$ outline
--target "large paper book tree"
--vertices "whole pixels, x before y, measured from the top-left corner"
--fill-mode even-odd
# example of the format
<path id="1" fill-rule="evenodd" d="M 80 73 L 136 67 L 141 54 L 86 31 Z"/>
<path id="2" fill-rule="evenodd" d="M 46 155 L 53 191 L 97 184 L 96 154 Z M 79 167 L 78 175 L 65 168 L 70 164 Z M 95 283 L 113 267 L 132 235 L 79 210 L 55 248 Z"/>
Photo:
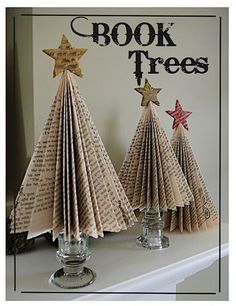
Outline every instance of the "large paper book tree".
<path id="1" fill-rule="evenodd" d="M 192 204 L 177 208 L 177 211 L 169 211 L 163 215 L 166 225 L 171 231 L 178 228 L 182 233 L 184 229 L 190 232 L 196 230 L 203 228 L 205 229 L 210 226 L 214 225 L 218 223 L 218 214 L 200 171 L 200 169 L 195 158 L 189 141 L 185 133 L 185 129 L 188 130 L 187 118 L 191 115 L 191 112 L 183 110 L 178 100 L 176 102 L 175 110 L 171 111 L 165 111 L 174 118 L 173 126 L 172 127 L 174 130 L 171 142 L 174 151 L 192 192 L 194 199 L 191 203 Z"/>
<path id="2" fill-rule="evenodd" d="M 143 95 L 142 104 L 144 109 L 131 144 L 120 171 L 119 176 L 121 182 L 129 200 L 132 205 L 134 210 L 138 209 L 140 211 L 151 208 L 159 213 L 170 209 L 176 211 L 178 207 L 183 207 L 190 204 L 192 198 L 192 194 L 173 150 L 162 127 L 161 126 L 155 110 L 155 104 L 159 105 L 157 98 L 157 94 L 161 89 L 152 87 L 146 78 L 144 88 L 136 88 L 136 90 Z"/>
<path id="3" fill-rule="evenodd" d="M 52 230 L 54 240 L 64 229 L 64 239 L 70 241 L 72 237 L 79 239 L 80 232 L 93 237 L 103 236 L 104 231 L 120 232 L 133 224 L 136 218 L 101 140 L 84 101 L 78 90 L 77 86 L 72 77 L 72 72 L 81 78 L 82 74 L 78 60 L 85 53 L 87 49 L 74 49 L 63 34 L 60 47 L 56 49 L 47 49 L 43 51 L 55 60 L 54 77 L 63 72 L 60 83 L 50 114 L 33 154 L 15 202 L 15 207 L 11 213 L 12 221 L 11 226 L 13 232 L 28 232 L 28 239 Z"/>

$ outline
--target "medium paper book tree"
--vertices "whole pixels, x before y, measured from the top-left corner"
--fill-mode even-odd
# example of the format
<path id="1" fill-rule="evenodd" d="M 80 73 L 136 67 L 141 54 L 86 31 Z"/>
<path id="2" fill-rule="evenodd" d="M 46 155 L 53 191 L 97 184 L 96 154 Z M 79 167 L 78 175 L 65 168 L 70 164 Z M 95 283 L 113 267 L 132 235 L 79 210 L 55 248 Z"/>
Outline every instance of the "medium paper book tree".
<path id="1" fill-rule="evenodd" d="M 146 78 L 144 87 L 134 89 L 143 95 L 142 105 L 144 109 L 131 144 L 120 171 L 119 176 L 121 182 L 129 200 L 134 210 L 145 211 L 144 219 L 142 221 L 143 229 L 144 233 L 138 239 L 137 243 L 148 248 L 162 248 L 168 246 L 168 238 L 162 235 L 162 230 L 164 225 L 161 216 L 162 212 L 170 209 L 176 211 L 178 207 L 183 207 L 190 204 L 190 200 L 192 200 L 192 194 L 175 155 L 164 131 L 161 126 L 155 110 L 155 104 L 159 105 L 157 98 L 157 94 L 161 89 L 152 87 Z"/>
<path id="2" fill-rule="evenodd" d="M 72 72 L 81 78 L 82 74 L 78 60 L 86 51 L 86 49 L 74 49 L 63 34 L 59 49 L 47 49 L 43 51 L 55 60 L 54 77 L 62 72 L 60 83 L 50 114 L 34 152 L 15 202 L 15 207 L 12 213 L 12 231 L 19 232 L 28 232 L 28 237 L 34 237 L 46 232 L 51 231 L 54 239 L 59 236 L 59 249 L 58 258 L 64 265 L 64 269 L 59 270 L 53 275 L 51 281 L 64 288 L 73 288 L 83 286 L 92 282 L 95 277 L 93 272 L 87 268 L 82 268 L 82 263 L 88 256 L 87 242 L 86 237 L 91 236 L 96 238 L 104 235 L 104 231 L 118 232 L 124 230 L 133 225 L 136 218 L 95 126 L 84 101 L 78 90 L 77 86 L 72 77 Z M 71 272 L 70 277 L 66 277 Z"/>
<path id="3" fill-rule="evenodd" d="M 200 171 L 200 169 L 195 158 L 189 141 L 185 133 L 185 129 L 188 130 L 187 118 L 191 115 L 191 112 L 183 110 L 179 101 L 176 100 L 175 110 L 171 111 L 165 111 L 174 118 L 173 125 L 172 127 L 174 130 L 171 142 L 174 151 L 192 192 L 194 199 L 191 203 L 192 204 L 177 208 L 177 211 L 169 211 L 163 215 L 165 221 L 165 225 L 172 231 L 178 228 L 182 233 L 185 229 L 190 232 L 201 229 L 205 229 L 218 223 L 218 214 Z"/>

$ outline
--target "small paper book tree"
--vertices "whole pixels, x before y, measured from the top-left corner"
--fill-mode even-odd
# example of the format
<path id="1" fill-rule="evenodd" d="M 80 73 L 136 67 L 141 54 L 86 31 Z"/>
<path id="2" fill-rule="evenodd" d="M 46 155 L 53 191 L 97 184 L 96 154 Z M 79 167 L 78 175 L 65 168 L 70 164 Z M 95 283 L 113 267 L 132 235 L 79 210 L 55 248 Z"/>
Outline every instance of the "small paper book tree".
<path id="1" fill-rule="evenodd" d="M 176 100 L 175 110 L 171 111 L 165 111 L 174 118 L 173 126 L 172 127 L 174 130 L 171 142 L 174 151 L 192 192 L 194 199 L 191 203 L 192 204 L 177 208 L 177 211 L 169 211 L 163 215 L 165 221 L 165 225 L 172 231 L 178 229 L 182 232 L 186 230 L 190 232 L 198 230 L 202 228 L 205 229 L 218 223 L 218 214 L 200 171 L 200 169 L 195 158 L 189 141 L 185 133 L 185 129 L 188 130 L 187 118 L 191 115 L 191 112 L 183 110 L 178 100 Z"/>
<path id="2" fill-rule="evenodd" d="M 139 237 L 137 242 L 143 246 L 149 248 L 162 248 L 168 246 L 168 239 L 162 234 L 163 224 L 161 213 L 169 209 L 177 211 L 177 207 L 183 207 L 190 204 L 192 198 L 192 194 L 175 155 L 164 131 L 161 126 L 155 110 L 155 104 L 159 105 L 157 98 L 157 94 L 161 89 L 152 87 L 146 78 L 144 87 L 134 89 L 143 95 L 142 106 L 144 107 L 143 112 L 131 144 L 120 171 L 119 176 L 121 182 L 129 200 L 132 205 L 134 210 L 145 211 L 145 215 L 142 222 L 144 234 Z"/>
<path id="3" fill-rule="evenodd" d="M 78 60 L 85 53 L 87 49 L 74 49 L 66 38 L 63 34 L 59 49 L 47 49 L 43 51 L 55 60 L 54 77 L 63 72 L 60 83 L 50 114 L 34 152 L 16 199 L 14 209 L 11 214 L 12 220 L 12 231 L 19 232 L 28 232 L 28 237 L 34 237 L 46 232 L 51 231 L 54 239 L 59 236 L 59 245 L 58 258 L 65 268 L 56 272 L 52 277 L 52 282 L 64 288 L 74 288 L 83 286 L 92 283 L 96 275 L 89 269 L 81 267 L 83 262 L 89 256 L 86 237 L 91 236 L 96 238 L 103 235 L 104 231 L 118 232 L 124 230 L 133 225 L 136 218 L 116 173 L 109 158 L 84 101 L 79 92 L 71 73 L 81 77 L 82 75 Z"/>

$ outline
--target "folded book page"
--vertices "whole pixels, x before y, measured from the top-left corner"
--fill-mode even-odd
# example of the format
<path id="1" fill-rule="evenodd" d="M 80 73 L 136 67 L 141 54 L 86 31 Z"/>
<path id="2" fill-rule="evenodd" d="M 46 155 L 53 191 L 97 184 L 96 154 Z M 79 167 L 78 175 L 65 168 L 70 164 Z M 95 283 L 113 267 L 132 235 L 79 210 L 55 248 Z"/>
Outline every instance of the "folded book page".
<path id="1" fill-rule="evenodd" d="M 201 229 L 205 229 L 218 223 L 218 214 L 211 197 L 207 189 L 199 167 L 195 158 L 190 144 L 185 134 L 184 128 L 182 124 L 179 124 L 174 131 L 171 142 L 174 151 L 192 192 L 194 199 L 189 205 L 182 208 L 178 208 L 177 211 L 169 211 L 163 214 L 163 218 L 165 222 L 165 226 L 169 228 L 171 231 L 177 228 L 182 232 L 184 229 L 190 232 Z"/>
<path id="2" fill-rule="evenodd" d="M 52 231 L 53 239 L 57 237 L 60 231 L 64 229 L 65 239 L 69 240 L 73 237 L 78 238 L 80 231 L 95 238 L 103 235 L 103 231 L 117 232 L 133 225 L 136 219 L 131 206 L 110 160 L 87 108 L 69 71 L 65 70 L 62 76 L 59 88 L 47 122 L 36 147 L 15 202 L 15 207 L 11 214 L 12 221 L 11 226 L 13 232 L 23 232 L 28 231 L 28 239 L 48 231 Z"/>
<path id="3" fill-rule="evenodd" d="M 155 111 L 154 103 L 150 102 L 145 106 L 130 147 L 124 161 L 119 174 L 119 178 L 130 202 L 134 209 L 142 210 L 149 207 L 162 211 L 166 211 L 169 209 L 177 210 L 177 207 L 183 207 L 190 204 L 190 202 L 193 198 L 189 187 L 176 157 L 164 131 L 160 125 L 159 120 Z"/>

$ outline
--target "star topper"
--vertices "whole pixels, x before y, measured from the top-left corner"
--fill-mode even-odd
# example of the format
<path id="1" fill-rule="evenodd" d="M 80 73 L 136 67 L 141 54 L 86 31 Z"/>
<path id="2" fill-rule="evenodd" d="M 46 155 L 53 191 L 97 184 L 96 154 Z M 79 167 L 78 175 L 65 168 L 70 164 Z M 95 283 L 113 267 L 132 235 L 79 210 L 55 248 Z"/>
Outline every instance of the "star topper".
<path id="1" fill-rule="evenodd" d="M 180 124 L 182 124 L 187 131 L 188 129 L 188 124 L 186 119 L 192 114 L 192 112 L 183 110 L 181 105 L 179 101 L 177 99 L 176 101 L 175 110 L 171 111 L 166 111 L 166 113 L 167 113 L 174 118 L 173 125 L 172 124 L 172 129 L 174 129 Z"/>
<path id="2" fill-rule="evenodd" d="M 147 79 L 145 79 L 145 83 L 144 87 L 135 88 L 136 91 L 143 95 L 142 101 L 141 104 L 142 106 L 146 106 L 148 105 L 150 101 L 154 103 L 158 106 L 160 105 L 160 103 L 157 98 L 157 94 L 160 92 L 161 88 L 153 88 L 150 84 Z"/>
<path id="3" fill-rule="evenodd" d="M 62 36 L 61 43 L 58 49 L 44 49 L 43 52 L 45 53 L 54 59 L 55 59 L 55 64 L 53 73 L 53 77 L 55 77 L 59 74 L 65 70 L 68 70 L 80 77 L 84 76 L 83 75 L 81 70 L 79 66 L 79 60 L 87 50 L 88 49 L 81 49 L 73 48 L 64 34 Z"/>

